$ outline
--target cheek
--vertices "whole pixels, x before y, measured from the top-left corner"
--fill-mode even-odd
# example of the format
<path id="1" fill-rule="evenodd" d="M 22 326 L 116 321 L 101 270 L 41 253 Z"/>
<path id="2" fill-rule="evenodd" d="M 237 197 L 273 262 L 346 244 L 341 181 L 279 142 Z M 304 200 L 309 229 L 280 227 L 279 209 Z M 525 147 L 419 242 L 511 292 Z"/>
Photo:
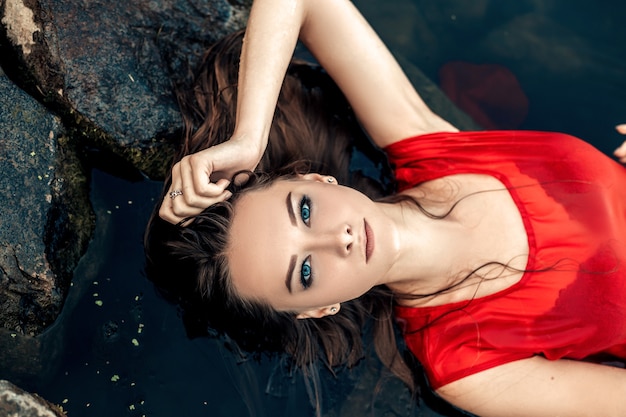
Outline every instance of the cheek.
<path id="1" fill-rule="evenodd" d="M 336 258 L 323 264 L 318 270 L 318 280 L 323 287 L 326 293 L 335 295 L 345 301 L 349 299 L 357 298 L 369 290 L 368 281 L 363 270 L 349 261 L 337 261 Z"/>

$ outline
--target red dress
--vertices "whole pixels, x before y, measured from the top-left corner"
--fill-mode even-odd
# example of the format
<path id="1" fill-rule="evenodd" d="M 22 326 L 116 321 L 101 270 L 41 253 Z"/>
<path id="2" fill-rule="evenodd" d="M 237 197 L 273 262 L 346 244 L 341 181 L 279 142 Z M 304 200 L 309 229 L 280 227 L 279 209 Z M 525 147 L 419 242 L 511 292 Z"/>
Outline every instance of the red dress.
<path id="1" fill-rule="evenodd" d="M 497 293 L 473 300 L 438 306 L 418 308 L 397 307 L 395 313 L 409 348 L 423 364 L 433 390 L 463 377 L 506 363 L 539 355 L 551 360 L 566 358 L 579 360 L 612 357 L 626 359 L 626 169 L 584 142 L 565 134 L 514 131 L 431 133 L 392 144 L 385 149 L 395 169 L 400 190 L 411 188 L 422 182 L 456 174 L 469 173 L 490 175 L 501 181 L 508 189 L 522 217 L 528 238 L 529 258 L 525 273 L 519 282 Z"/>

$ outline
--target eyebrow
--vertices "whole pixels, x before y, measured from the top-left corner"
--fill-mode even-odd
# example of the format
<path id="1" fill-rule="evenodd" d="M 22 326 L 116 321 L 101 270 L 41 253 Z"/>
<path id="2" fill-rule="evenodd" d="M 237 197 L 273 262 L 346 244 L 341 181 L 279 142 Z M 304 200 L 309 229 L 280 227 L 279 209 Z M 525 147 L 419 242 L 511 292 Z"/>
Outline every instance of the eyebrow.
<path id="1" fill-rule="evenodd" d="M 296 226 L 296 219 L 292 204 L 292 200 L 291 198 L 292 194 L 293 193 L 289 192 L 286 199 L 286 204 L 289 217 L 293 226 Z"/>
<path id="2" fill-rule="evenodd" d="M 295 268 L 296 260 L 296 255 L 292 255 L 290 261 L 289 266 L 286 277 L 285 283 L 289 293 L 292 293 L 291 283 L 294 269 Z"/>
<path id="3" fill-rule="evenodd" d="M 296 255 L 291 255 L 290 261 L 286 277 L 285 283 L 289 293 L 292 293 L 291 283 L 294 269 L 296 262 Z M 292 203 L 292 194 L 293 193 L 289 192 L 286 199 L 286 205 L 290 220 L 293 226 L 296 226 L 296 219 Z"/>

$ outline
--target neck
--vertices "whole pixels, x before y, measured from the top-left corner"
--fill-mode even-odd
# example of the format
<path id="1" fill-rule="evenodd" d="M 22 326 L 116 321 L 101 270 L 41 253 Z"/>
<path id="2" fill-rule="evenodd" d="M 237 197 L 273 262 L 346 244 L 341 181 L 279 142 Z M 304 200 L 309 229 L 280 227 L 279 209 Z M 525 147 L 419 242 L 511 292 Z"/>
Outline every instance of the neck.
<path id="1" fill-rule="evenodd" d="M 381 208 L 385 211 L 393 223 L 397 248 L 395 260 L 391 269 L 382 282 L 395 292 L 414 294 L 431 294 L 451 285 L 468 263 L 467 257 L 468 253 L 467 248 L 471 247 L 470 236 L 451 215 L 442 219 L 433 219 L 424 214 L 411 201 L 394 204 L 382 204 Z"/>

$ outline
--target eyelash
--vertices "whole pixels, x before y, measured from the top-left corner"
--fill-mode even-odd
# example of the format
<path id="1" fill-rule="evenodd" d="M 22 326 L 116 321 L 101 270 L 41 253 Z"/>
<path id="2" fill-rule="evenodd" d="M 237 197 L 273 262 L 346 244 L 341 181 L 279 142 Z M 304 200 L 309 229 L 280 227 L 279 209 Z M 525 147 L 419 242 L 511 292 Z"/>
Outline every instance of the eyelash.
<path id="1" fill-rule="evenodd" d="M 306 289 L 310 287 L 312 282 L 312 276 L 311 259 L 309 255 L 302 264 L 300 272 L 300 279 L 302 287 Z M 308 227 L 310 227 L 311 211 L 311 206 L 312 206 L 310 198 L 308 196 L 304 195 L 300 201 L 299 206 L 300 216 L 303 223 Z"/>
<path id="2" fill-rule="evenodd" d="M 311 206 L 311 201 L 309 197 L 305 195 L 304 195 L 300 201 L 299 203 L 299 207 L 300 215 L 301 219 L 305 225 L 310 226 Z M 306 210 L 307 216 L 306 220 L 304 213 Z"/>
<path id="3" fill-rule="evenodd" d="M 312 280 L 312 271 L 310 263 L 310 256 L 305 259 L 305 260 L 302 264 L 300 273 L 300 277 L 301 283 L 303 287 L 305 290 L 311 286 Z"/>

